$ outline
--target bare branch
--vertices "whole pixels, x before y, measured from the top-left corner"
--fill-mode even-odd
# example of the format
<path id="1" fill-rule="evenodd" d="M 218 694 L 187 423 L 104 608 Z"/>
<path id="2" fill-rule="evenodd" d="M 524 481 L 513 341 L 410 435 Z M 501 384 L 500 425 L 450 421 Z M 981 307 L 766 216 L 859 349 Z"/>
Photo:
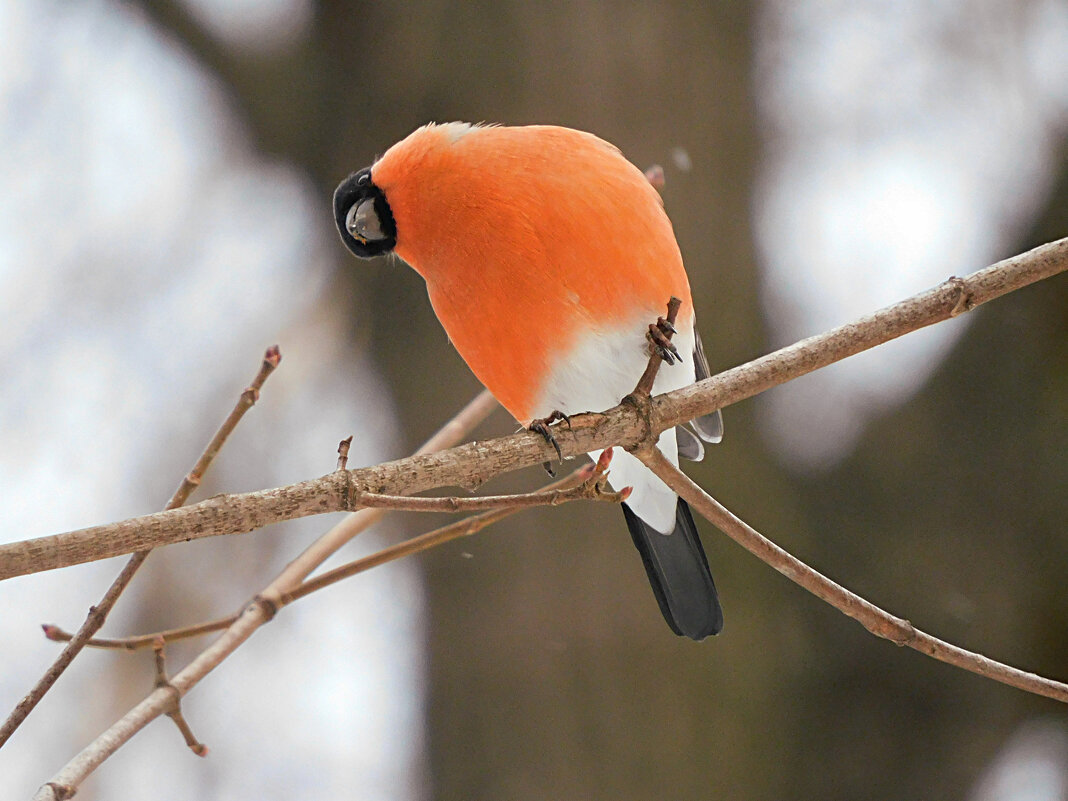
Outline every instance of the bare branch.
<path id="1" fill-rule="evenodd" d="M 492 524 L 531 506 L 521 503 L 491 510 L 450 524 L 389 547 L 341 566 L 305 582 L 293 591 L 281 594 L 279 605 L 287 605 L 316 591 L 377 566 L 407 556 L 419 553 L 458 538 L 472 535 Z M 215 620 L 153 633 L 122 638 L 89 640 L 88 646 L 104 649 L 131 651 L 155 645 L 160 641 L 171 642 L 225 629 L 236 620 L 238 616 L 234 615 Z M 604 475 L 611 458 L 611 449 L 607 449 L 596 463 L 588 463 L 577 469 L 563 479 L 543 487 L 537 494 L 550 499 L 553 492 L 563 492 L 587 486 L 582 494 L 575 494 L 569 499 L 577 499 L 591 493 L 591 487 L 597 499 L 623 501 L 626 493 L 606 493 L 596 491 L 598 479 Z M 56 626 L 45 625 L 44 630 L 47 637 L 55 641 L 65 641 L 71 636 Z M 502 496 L 513 499 L 523 496 Z"/>
<path id="2" fill-rule="evenodd" d="M 102 526 L 0 546 L 0 579 L 90 561 L 159 545 L 208 536 L 248 532 L 274 522 L 333 511 L 353 509 L 352 494 L 359 491 L 404 495 L 444 486 L 473 487 L 496 475 L 547 461 L 555 453 L 540 435 L 527 432 L 361 469 L 342 472 L 277 489 L 217 497 L 193 506 Z M 615 445 L 633 449 L 644 440 L 650 427 L 658 432 L 726 406 L 917 329 L 939 322 L 1021 287 L 1068 269 L 1068 239 L 1062 239 L 999 263 L 964 278 L 952 278 L 930 290 L 851 323 L 810 338 L 690 386 L 653 399 L 648 417 L 629 403 L 603 413 L 573 416 L 571 428 L 557 433 L 564 458 Z"/>
<path id="3" fill-rule="evenodd" d="M 207 755 L 209 749 L 195 737 L 181 710 L 180 702 L 181 696 L 171 685 L 166 671 L 165 644 L 162 638 L 157 638 L 153 645 L 155 655 L 156 677 L 155 686 L 161 689 L 174 691 L 173 708 L 166 713 L 174 721 L 186 744 L 195 755 L 203 757 Z"/>
<path id="4" fill-rule="evenodd" d="M 224 618 L 204 622 L 189 626 L 160 631 L 149 634 L 118 638 L 90 638 L 85 645 L 95 648 L 132 651 L 147 647 L 153 647 L 157 640 L 168 642 L 189 638 L 225 629 L 236 620 L 237 615 L 231 615 Z M 58 643 L 68 641 L 74 636 L 53 624 L 44 624 L 42 628 L 47 638 Z"/>
<path id="5" fill-rule="evenodd" d="M 1063 238 L 1002 261 L 963 278 L 952 277 L 931 289 L 850 323 L 811 337 L 687 387 L 653 399 L 654 423 L 662 430 L 691 420 L 765 391 L 770 388 L 919 329 L 950 319 L 1015 290 L 1068 270 L 1068 238 Z"/>
<path id="6" fill-rule="evenodd" d="M 945 642 L 915 628 L 909 621 L 890 614 L 826 577 L 769 540 L 724 507 L 667 460 L 654 445 L 635 451 L 635 455 L 686 501 L 689 505 L 744 548 L 797 584 L 861 624 L 871 633 L 901 646 L 907 646 L 938 660 L 1017 688 L 1063 702 L 1068 702 L 1068 685 L 1020 670 Z"/>
<path id="7" fill-rule="evenodd" d="M 1068 239 L 1063 239 L 1005 261 L 963 279 L 954 278 L 929 291 L 849 325 L 799 343 L 688 388 L 653 399 L 642 410 L 635 404 L 622 405 L 604 414 L 587 414 L 576 418 L 561 447 L 567 457 L 617 444 L 636 449 L 666 428 L 726 406 L 825 365 L 956 314 L 1025 285 L 1068 269 Z M 211 514 L 182 515 L 196 508 L 172 511 L 148 525 L 156 530 L 196 523 L 182 530 L 182 539 L 243 531 L 293 516 L 296 506 L 325 512 L 335 496 L 347 502 L 355 491 L 402 494 L 448 485 L 477 486 L 490 476 L 545 461 L 550 447 L 540 436 L 525 432 L 489 442 L 474 443 L 435 454 L 426 454 L 372 468 L 345 472 L 276 490 L 214 499 Z M 233 625 L 171 680 L 170 688 L 182 696 L 274 615 L 285 599 L 322 561 L 379 511 L 367 509 L 350 517 L 351 525 L 336 527 L 297 559 L 239 614 Z M 39 790 L 34 799 L 46 801 L 68 797 L 82 780 L 152 719 L 167 712 L 173 696 L 158 688 L 80 753 Z M 41 569 L 21 562 L 29 553 L 54 560 L 55 540 L 92 531 L 86 530 L 19 544 L 24 549 L 0 550 L 0 578 Z M 258 502 L 224 525 L 217 525 L 212 516 L 227 518 L 226 504 L 255 496 Z M 96 529 L 124 527 L 125 537 L 136 537 L 148 518 Z M 439 440 L 448 440 L 450 434 L 462 431 L 439 432 Z M 487 414 L 493 401 L 483 394 Z M 261 522 L 244 529 L 252 517 Z M 316 488 L 324 492 L 317 499 L 312 493 Z M 687 490 L 683 497 L 696 497 L 691 489 Z"/>
<path id="8" fill-rule="evenodd" d="M 282 595 L 282 603 L 287 604 L 344 579 L 391 561 L 428 550 L 458 538 L 472 535 L 492 524 L 527 507 L 509 506 L 496 509 L 467 518 L 397 544 L 341 566 L 305 582 L 293 591 Z M 588 463 L 565 477 L 543 488 L 542 492 L 563 491 L 587 483 L 600 465 Z"/>
<path id="9" fill-rule="evenodd" d="M 556 506 L 570 501 L 582 499 L 621 502 L 627 499 L 630 491 L 613 492 L 604 490 L 594 483 L 584 481 L 582 485 L 565 489 L 548 489 L 529 493 L 472 497 L 468 498 L 452 497 L 421 497 L 401 496 L 372 493 L 359 493 L 356 497 L 356 503 L 366 508 L 379 508 L 397 511 L 432 512 L 463 512 L 502 508 L 526 508 L 538 506 Z"/>
<path id="10" fill-rule="evenodd" d="M 295 559 L 258 595 L 239 613 L 223 634 L 171 679 L 167 687 L 155 690 L 72 759 L 34 795 L 34 801 L 56 801 L 70 797 L 85 778 L 147 724 L 162 714 L 167 714 L 173 706 L 175 694 L 181 698 L 265 623 L 271 620 L 282 603 L 281 599 L 285 593 L 294 589 L 317 567 L 350 539 L 384 514 L 384 510 L 366 509 L 352 515 L 322 536 Z M 483 391 L 418 450 L 420 454 L 447 447 L 463 438 L 498 406 L 488 391 Z"/>
<path id="11" fill-rule="evenodd" d="M 104 623 L 111 610 L 149 554 L 150 549 L 142 549 L 133 555 L 97 605 L 90 608 L 87 618 L 68 644 L 33 688 L 17 705 L 0 729 L 0 749 L 2 747 Z M 259 371 L 249 386 L 244 390 L 235 406 L 208 444 L 189 473 L 185 477 L 164 509 L 174 509 L 183 505 L 190 495 L 199 485 L 204 474 L 233 430 L 244 415 L 258 400 L 260 389 L 282 359 L 279 349 L 276 345 L 267 348 Z"/>

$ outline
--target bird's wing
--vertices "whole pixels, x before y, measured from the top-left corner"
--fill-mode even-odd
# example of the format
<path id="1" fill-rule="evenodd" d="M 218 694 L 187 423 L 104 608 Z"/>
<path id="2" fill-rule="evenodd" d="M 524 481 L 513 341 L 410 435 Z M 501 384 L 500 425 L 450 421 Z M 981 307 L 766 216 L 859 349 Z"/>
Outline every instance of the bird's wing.
<path id="1" fill-rule="evenodd" d="M 697 418 L 690 423 L 700 439 L 710 443 L 719 443 L 723 437 L 723 423 L 720 409 Z M 700 335 L 695 326 L 694 330 L 695 344 L 693 355 L 695 370 L 695 379 L 699 381 L 710 377 L 710 371 L 701 340 Z"/>

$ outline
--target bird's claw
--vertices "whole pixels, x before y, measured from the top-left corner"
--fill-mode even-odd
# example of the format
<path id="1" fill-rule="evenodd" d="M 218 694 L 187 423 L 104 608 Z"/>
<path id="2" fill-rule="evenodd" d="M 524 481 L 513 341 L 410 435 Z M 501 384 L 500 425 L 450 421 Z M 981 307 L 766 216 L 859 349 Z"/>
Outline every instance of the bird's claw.
<path id="1" fill-rule="evenodd" d="M 550 427 L 554 423 L 564 421 L 570 430 L 571 424 L 569 416 L 555 409 L 551 414 L 544 418 L 536 419 L 529 424 L 528 430 L 538 434 L 544 438 L 548 444 L 552 445 L 556 452 L 559 461 L 563 461 L 562 451 L 557 440 Z M 555 473 L 550 462 L 546 462 L 542 465 L 550 477 L 555 477 Z"/>
<path id="2" fill-rule="evenodd" d="M 650 324 L 647 336 L 654 350 L 668 366 L 683 361 L 676 347 L 671 341 L 669 336 L 677 333 L 675 328 L 665 317 L 660 317 L 656 324 Z"/>

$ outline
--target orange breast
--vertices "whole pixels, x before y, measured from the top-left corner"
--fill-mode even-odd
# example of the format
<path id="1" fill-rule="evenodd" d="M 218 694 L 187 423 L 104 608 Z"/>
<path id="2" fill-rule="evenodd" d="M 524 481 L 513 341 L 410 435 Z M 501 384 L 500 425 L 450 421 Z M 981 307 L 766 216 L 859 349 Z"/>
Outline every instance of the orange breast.
<path id="1" fill-rule="evenodd" d="M 469 128 L 452 124 L 422 128 L 389 150 L 372 168 L 372 179 L 385 193 L 397 225 L 396 252 L 425 278 L 433 307 L 451 340 L 476 376 L 518 420 L 526 422 L 549 370 L 585 332 L 610 329 L 632 319 L 656 320 L 672 294 L 683 300 L 682 318 L 690 313 L 691 297 L 679 250 L 660 199 L 639 170 L 624 159 L 615 148 L 590 134 L 549 126 Z"/>

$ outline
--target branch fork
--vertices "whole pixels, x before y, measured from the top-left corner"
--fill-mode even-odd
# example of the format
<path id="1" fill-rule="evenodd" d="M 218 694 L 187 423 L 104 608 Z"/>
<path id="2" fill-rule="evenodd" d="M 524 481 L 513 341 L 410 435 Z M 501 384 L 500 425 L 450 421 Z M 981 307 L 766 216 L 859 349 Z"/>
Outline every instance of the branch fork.
<path id="1" fill-rule="evenodd" d="M 166 671 L 166 666 L 163 637 L 157 637 L 153 645 L 155 657 L 156 677 L 154 686 L 158 689 L 163 689 L 170 693 L 173 697 L 171 709 L 166 713 L 174 722 L 182 735 L 186 744 L 196 756 L 206 757 L 209 749 L 194 736 L 190 727 L 184 718 L 180 707 L 181 693 L 172 683 Z"/>

